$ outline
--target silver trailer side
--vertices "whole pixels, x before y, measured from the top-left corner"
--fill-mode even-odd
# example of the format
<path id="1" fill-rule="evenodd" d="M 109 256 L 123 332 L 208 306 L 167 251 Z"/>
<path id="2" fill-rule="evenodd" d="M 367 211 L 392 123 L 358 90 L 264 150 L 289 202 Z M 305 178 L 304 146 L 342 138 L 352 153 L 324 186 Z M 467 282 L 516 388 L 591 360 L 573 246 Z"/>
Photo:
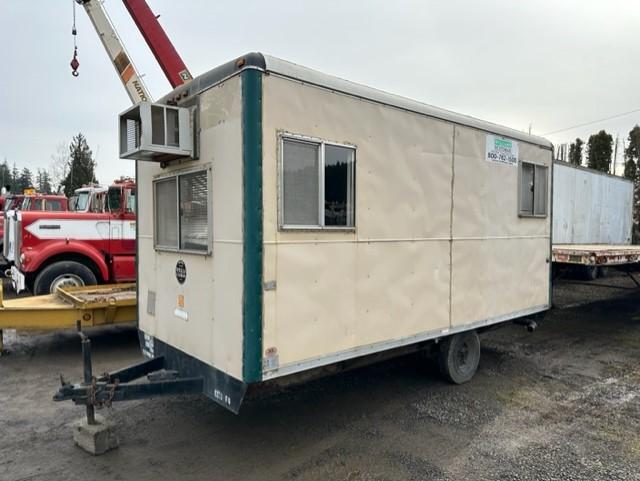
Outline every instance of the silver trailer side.
<path id="1" fill-rule="evenodd" d="M 558 161 L 554 164 L 553 193 L 553 227 L 552 236 L 554 245 L 578 244 L 583 245 L 595 244 L 614 245 L 628 245 L 632 241 L 633 182 L 624 178 Z"/>

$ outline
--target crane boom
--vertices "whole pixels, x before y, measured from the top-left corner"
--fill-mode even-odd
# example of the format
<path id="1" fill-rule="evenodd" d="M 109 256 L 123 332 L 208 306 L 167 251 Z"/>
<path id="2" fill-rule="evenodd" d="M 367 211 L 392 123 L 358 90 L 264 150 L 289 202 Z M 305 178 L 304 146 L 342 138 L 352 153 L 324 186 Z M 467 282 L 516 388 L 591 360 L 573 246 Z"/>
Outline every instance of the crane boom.
<path id="1" fill-rule="evenodd" d="M 145 0 L 123 0 L 124 4 L 173 88 L 191 81 L 192 76 Z M 152 99 L 126 52 L 122 42 L 103 7 L 101 0 L 75 0 L 84 7 L 106 50 L 133 104 Z"/>
<path id="2" fill-rule="evenodd" d="M 134 104 L 152 99 L 141 80 L 139 75 L 125 51 L 123 44 L 105 11 L 102 3 L 98 0 L 75 0 L 84 7 L 95 29 L 131 100 Z"/>
<path id="3" fill-rule="evenodd" d="M 145 0 L 122 0 L 155 57 L 173 88 L 179 86 L 192 80 L 192 76 L 164 30 Z"/>

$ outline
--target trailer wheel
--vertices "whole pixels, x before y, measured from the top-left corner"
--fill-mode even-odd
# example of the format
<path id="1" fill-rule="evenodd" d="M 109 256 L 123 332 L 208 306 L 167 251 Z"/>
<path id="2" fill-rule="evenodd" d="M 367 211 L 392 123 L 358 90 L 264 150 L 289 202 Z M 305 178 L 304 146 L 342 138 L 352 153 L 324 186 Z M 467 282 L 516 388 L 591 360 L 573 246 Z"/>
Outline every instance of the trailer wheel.
<path id="1" fill-rule="evenodd" d="M 599 276 L 600 272 L 600 268 L 597 266 L 584 266 L 583 272 L 585 280 L 589 281 L 593 281 L 597 279 Z"/>
<path id="2" fill-rule="evenodd" d="M 438 363 L 441 374 L 450 382 L 457 384 L 462 384 L 471 380 L 476 372 L 479 364 L 480 356 L 480 343 L 478 335 L 475 331 L 469 331 L 451 336 L 441 342 L 438 357 Z"/>
<path id="3" fill-rule="evenodd" d="M 76 261 L 59 261 L 48 266 L 38 274 L 34 282 L 33 293 L 36 295 L 42 295 L 51 293 L 55 293 L 58 287 L 82 286 L 87 285 L 95 285 L 97 281 L 96 277 L 92 271 L 86 266 Z"/>

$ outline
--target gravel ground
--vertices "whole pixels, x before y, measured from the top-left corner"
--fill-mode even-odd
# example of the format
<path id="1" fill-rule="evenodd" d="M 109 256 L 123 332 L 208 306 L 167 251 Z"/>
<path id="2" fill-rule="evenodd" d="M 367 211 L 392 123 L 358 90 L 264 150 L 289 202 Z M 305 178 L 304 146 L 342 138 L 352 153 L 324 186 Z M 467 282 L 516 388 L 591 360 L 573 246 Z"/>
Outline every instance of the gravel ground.
<path id="1" fill-rule="evenodd" d="M 80 345 L 73 332 L 42 334 L 9 333 L 9 355 L 0 358 L 0 479 L 4 481 L 43 480 L 329 480 L 346 481 L 395 480 L 640 480 L 640 290 L 625 276 L 614 274 L 589 285 L 572 278 L 558 281 L 554 290 L 554 308 L 532 335 L 514 325 L 482 334 L 483 355 L 479 371 L 471 383 L 457 387 L 441 382 L 432 363 L 417 355 L 406 356 L 248 400 L 237 417 L 204 398 L 167 398 L 120 404 L 102 412 L 117 423 L 121 448 L 100 457 L 93 457 L 74 447 L 69 425 L 83 414 L 78 406 L 51 402 L 59 371 L 74 379 L 80 379 Z M 92 331 L 96 373 L 140 360 L 135 331 L 126 327 Z"/>

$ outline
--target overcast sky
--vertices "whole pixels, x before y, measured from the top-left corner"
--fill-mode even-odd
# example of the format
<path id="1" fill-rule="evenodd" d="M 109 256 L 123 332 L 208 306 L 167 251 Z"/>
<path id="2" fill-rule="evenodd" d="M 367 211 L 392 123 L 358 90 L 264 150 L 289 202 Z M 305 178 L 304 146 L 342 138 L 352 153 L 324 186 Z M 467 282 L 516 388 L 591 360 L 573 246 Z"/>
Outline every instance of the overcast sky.
<path id="1" fill-rule="evenodd" d="M 525 1 L 506 0 L 390 1 L 364 0 L 283 1 L 273 0 L 147 0 L 194 76 L 247 52 L 260 51 L 354 81 L 521 130 L 541 134 L 640 108 L 640 1 L 630 0 L 547 0 Z M 22 167 L 47 168 L 58 145 L 80 131 L 85 134 L 98 162 L 98 179 L 106 184 L 120 175 L 133 175 L 133 162 L 117 159 L 117 114 L 131 104 L 83 8 L 77 8 L 79 78 L 72 77 L 69 65 L 72 55 L 72 0 L 0 0 L 0 60 L 4 73 L 0 78 L 3 111 L 0 117 L 0 158 Z M 105 5 L 136 66 L 156 99 L 171 89 L 120 0 L 107 0 Z M 617 119 L 546 136 L 557 144 L 604 129 L 625 138 L 633 125 L 640 122 L 640 111 Z"/>

